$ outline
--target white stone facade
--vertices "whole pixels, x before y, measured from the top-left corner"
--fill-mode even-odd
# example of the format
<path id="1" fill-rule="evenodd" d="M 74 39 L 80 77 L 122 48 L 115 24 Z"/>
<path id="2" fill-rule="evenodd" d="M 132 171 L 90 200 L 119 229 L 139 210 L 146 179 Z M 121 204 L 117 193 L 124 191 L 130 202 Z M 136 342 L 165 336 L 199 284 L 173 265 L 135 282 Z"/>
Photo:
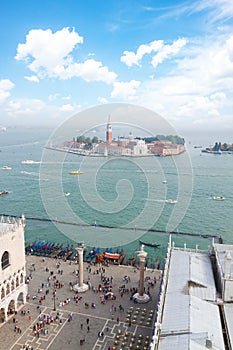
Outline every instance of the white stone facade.
<path id="1" fill-rule="evenodd" d="M 1 257 L 0 266 L 0 323 L 6 322 L 9 316 L 19 309 L 19 306 L 26 303 L 27 289 L 27 284 L 25 283 L 26 269 L 24 232 L 25 222 L 24 217 L 18 219 L 10 217 L 2 216 L 0 219 L 0 259 Z"/>

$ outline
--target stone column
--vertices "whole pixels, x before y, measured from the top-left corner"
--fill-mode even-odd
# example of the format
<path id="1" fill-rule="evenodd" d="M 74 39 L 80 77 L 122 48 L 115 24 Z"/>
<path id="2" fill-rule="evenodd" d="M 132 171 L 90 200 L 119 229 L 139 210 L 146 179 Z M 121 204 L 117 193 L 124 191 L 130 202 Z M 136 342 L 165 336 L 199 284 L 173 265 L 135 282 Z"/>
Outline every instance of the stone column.
<path id="1" fill-rule="evenodd" d="M 140 260 L 140 271 L 139 288 L 139 295 L 142 297 L 144 294 L 144 277 L 145 263 L 147 254 L 145 251 L 143 255 L 141 250 L 138 255 L 138 256 Z"/>
<path id="2" fill-rule="evenodd" d="M 83 243 L 79 243 L 77 248 L 76 248 L 78 252 L 79 258 L 79 283 L 73 286 L 73 290 L 76 291 L 80 292 L 84 292 L 88 290 L 88 285 L 83 283 L 83 255 L 84 245 Z"/>
<path id="3" fill-rule="evenodd" d="M 149 294 L 148 296 L 145 292 L 144 294 L 144 276 L 145 264 L 146 258 L 148 253 L 144 251 L 144 244 L 143 246 L 142 244 L 141 249 L 138 253 L 139 261 L 140 259 L 140 270 L 139 289 L 139 293 L 136 293 L 133 297 L 134 300 L 139 303 L 145 303 L 149 301 L 150 299 Z"/>

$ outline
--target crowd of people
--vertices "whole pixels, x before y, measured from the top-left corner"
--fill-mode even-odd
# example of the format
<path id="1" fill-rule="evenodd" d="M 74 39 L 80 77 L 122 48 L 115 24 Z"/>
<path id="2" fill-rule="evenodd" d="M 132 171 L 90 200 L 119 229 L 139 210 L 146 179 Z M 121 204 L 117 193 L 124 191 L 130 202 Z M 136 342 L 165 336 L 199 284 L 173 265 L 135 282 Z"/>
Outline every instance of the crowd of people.
<path id="1" fill-rule="evenodd" d="M 51 258 L 48 268 L 47 259 L 42 259 L 43 264 L 38 268 L 42 268 L 44 263 L 44 277 L 40 282 L 37 289 L 37 293 L 32 295 L 28 294 L 27 301 L 33 300 L 39 314 L 38 321 L 31 325 L 31 329 L 35 337 L 39 338 L 41 335 L 45 336 L 50 333 L 50 325 L 55 322 L 61 326 L 63 321 L 59 312 L 54 317 L 52 312 L 48 314 L 42 314 L 42 307 L 47 298 L 53 302 L 52 306 L 54 310 L 61 309 L 71 303 L 80 304 L 86 309 L 90 308 L 94 309 L 98 308 L 102 304 L 111 303 L 109 310 L 110 314 L 108 318 L 119 323 L 123 318 L 119 313 L 125 313 L 121 301 L 125 294 L 130 302 L 133 296 L 138 290 L 138 285 L 131 285 L 131 279 L 130 275 L 122 275 L 120 285 L 118 278 L 118 283 L 114 283 L 114 277 L 109 275 L 108 264 L 104 265 L 90 262 L 86 264 L 86 279 L 85 283 L 88 284 L 89 288 L 95 296 L 92 301 L 90 292 L 80 295 L 80 293 L 73 291 L 73 286 L 77 281 L 77 277 L 79 276 L 78 263 L 74 262 L 54 261 L 54 268 L 51 268 Z M 90 325 L 89 318 L 87 318 L 87 324 L 84 331 L 83 324 L 81 322 L 81 330 L 83 334 L 80 338 L 80 346 L 85 343 L 90 331 Z M 66 269 L 64 264 L 76 266 L 74 270 L 70 272 L 71 276 L 75 277 L 75 281 L 64 282 L 64 276 Z M 146 287 L 145 291 L 150 295 L 150 288 L 154 287 L 156 283 L 156 277 L 150 278 L 146 277 L 145 282 Z M 37 267 L 34 263 L 31 271 L 27 278 L 29 284 Z M 103 330 L 100 330 L 97 336 L 101 340 L 104 336 Z M 68 322 L 72 321 L 73 317 L 72 313 L 68 313 Z M 22 349 L 33 350 L 27 343 Z M 58 293 L 60 289 L 64 289 L 63 294 Z M 64 296 L 64 291 L 67 296 L 60 299 L 60 295 Z M 134 269 L 131 271 L 135 273 L 138 271 Z M 18 326 L 13 329 L 16 331 Z M 95 297 L 98 293 L 98 298 Z"/>

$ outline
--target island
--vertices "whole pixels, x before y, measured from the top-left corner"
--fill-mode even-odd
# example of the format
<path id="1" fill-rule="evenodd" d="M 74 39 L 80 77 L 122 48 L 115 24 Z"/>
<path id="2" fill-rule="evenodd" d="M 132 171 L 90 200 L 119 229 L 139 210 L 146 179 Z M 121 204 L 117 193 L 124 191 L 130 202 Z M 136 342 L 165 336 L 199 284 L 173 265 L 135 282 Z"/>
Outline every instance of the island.
<path id="1" fill-rule="evenodd" d="M 185 140 L 179 136 L 173 135 L 158 135 L 154 137 L 134 137 L 131 131 L 128 137 L 117 136 L 119 137 L 113 139 L 112 126 L 108 121 L 106 129 L 106 136 L 105 140 L 99 140 L 96 135 L 92 139 L 83 135 L 74 138 L 70 141 L 65 141 L 62 146 L 50 146 L 46 148 L 78 154 L 83 156 L 102 157 L 113 156 L 136 157 L 161 156 L 161 157 L 178 155 L 185 152 Z"/>
<path id="2" fill-rule="evenodd" d="M 218 154 L 224 154 L 222 153 L 228 154 L 232 154 L 233 152 L 233 144 L 223 143 L 223 144 L 220 142 L 215 142 L 215 145 L 212 147 L 208 147 L 202 150 L 203 153 Z"/>

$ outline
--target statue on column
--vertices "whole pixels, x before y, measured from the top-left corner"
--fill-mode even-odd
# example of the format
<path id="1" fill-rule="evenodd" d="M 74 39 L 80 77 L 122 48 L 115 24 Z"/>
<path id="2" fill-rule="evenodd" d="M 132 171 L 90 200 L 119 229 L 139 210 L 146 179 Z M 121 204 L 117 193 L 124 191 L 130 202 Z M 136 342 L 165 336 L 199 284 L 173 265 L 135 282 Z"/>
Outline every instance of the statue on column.
<path id="1" fill-rule="evenodd" d="M 144 246 L 142 243 L 141 248 L 141 249 L 142 250 L 138 251 L 138 257 L 140 261 L 140 271 L 139 288 L 139 292 L 135 294 L 134 294 L 133 298 L 136 302 L 141 303 L 145 303 L 149 301 L 150 300 L 150 296 L 144 292 L 144 274 L 146 258 L 148 253 L 144 251 Z"/>
<path id="2" fill-rule="evenodd" d="M 87 291 L 89 288 L 87 284 L 83 283 L 83 258 L 84 244 L 85 243 L 82 242 L 78 243 L 77 250 L 79 258 L 79 282 L 73 286 L 73 290 L 79 292 L 79 293 Z"/>

